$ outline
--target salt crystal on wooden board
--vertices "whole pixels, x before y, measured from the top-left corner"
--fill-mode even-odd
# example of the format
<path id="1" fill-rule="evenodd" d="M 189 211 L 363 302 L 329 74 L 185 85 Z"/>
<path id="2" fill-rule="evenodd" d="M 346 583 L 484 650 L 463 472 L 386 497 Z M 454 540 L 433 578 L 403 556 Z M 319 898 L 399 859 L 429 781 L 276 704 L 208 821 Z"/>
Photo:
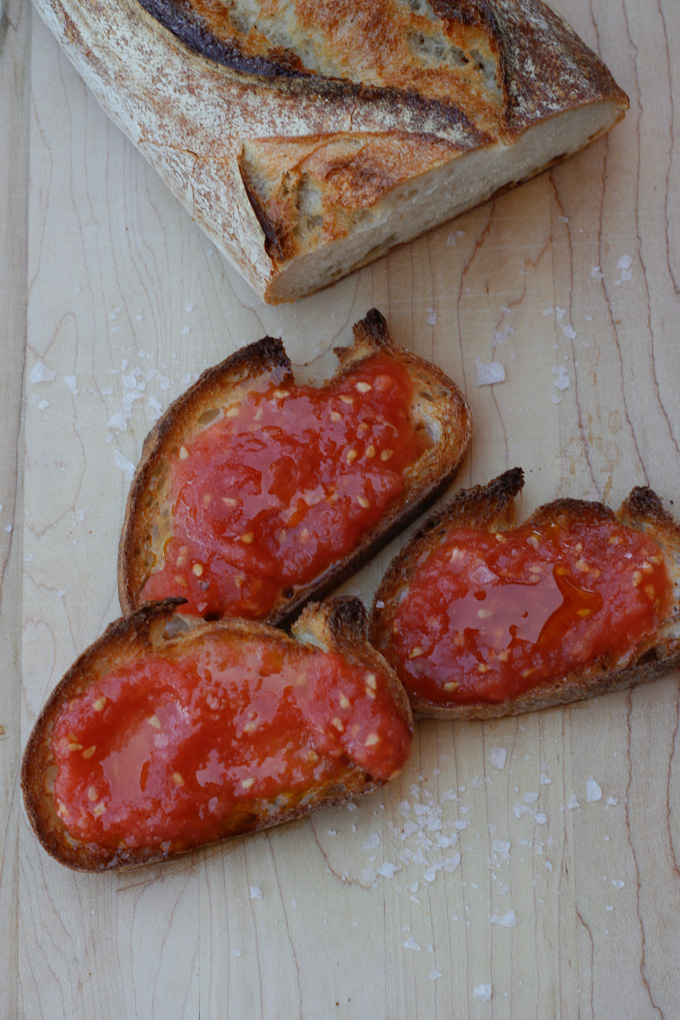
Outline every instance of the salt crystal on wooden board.
<path id="1" fill-rule="evenodd" d="M 42 362 L 37 362 L 28 377 L 31 384 L 35 384 L 43 382 L 48 382 L 54 380 L 55 374 L 52 370 L 46 367 Z"/>
<path id="2" fill-rule="evenodd" d="M 591 778 L 586 782 L 586 800 L 590 803 L 599 801 L 602 797 L 602 791 L 599 785 Z"/>
<path id="3" fill-rule="evenodd" d="M 262 900 L 263 896 L 261 888 L 258 886 L 250 886 L 249 888 L 250 896 L 251 900 Z"/>
<path id="4" fill-rule="evenodd" d="M 479 357 L 475 357 L 475 362 L 477 381 L 477 386 L 490 385 L 505 381 L 505 369 L 501 363 L 494 361 L 487 363 L 482 362 Z"/>
<path id="5" fill-rule="evenodd" d="M 491 919 L 491 922 L 503 927 L 513 928 L 518 924 L 517 919 L 513 910 L 509 910 L 505 915 L 501 916 L 494 914 Z"/>
<path id="6" fill-rule="evenodd" d="M 481 984 L 473 989 L 473 998 L 478 1001 L 485 1002 L 491 1001 L 492 995 L 492 988 L 491 984 Z"/>
<path id="7" fill-rule="evenodd" d="M 488 757 L 491 765 L 498 770 L 503 770 L 505 766 L 507 754 L 506 748 L 496 747 L 491 750 L 491 751 Z"/>

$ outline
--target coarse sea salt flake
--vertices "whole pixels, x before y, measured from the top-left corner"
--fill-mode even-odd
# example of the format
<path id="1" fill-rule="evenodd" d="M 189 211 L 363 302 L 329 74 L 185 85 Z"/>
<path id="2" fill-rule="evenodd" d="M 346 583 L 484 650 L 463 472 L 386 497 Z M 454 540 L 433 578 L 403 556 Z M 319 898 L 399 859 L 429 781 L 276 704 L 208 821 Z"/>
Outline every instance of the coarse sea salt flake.
<path id="1" fill-rule="evenodd" d="M 607 800 L 607 806 L 617 806 L 618 804 L 618 798 L 617 798 L 610 796 Z"/>
<path id="2" fill-rule="evenodd" d="M 63 381 L 68 387 L 75 396 L 78 393 L 77 378 L 74 374 L 65 376 Z"/>
<path id="3" fill-rule="evenodd" d="M 122 411 L 112 416 L 107 423 L 108 428 L 117 430 L 123 432 L 127 430 L 127 423 L 131 416 L 130 412 Z"/>
<path id="4" fill-rule="evenodd" d="M 121 454 L 119 450 L 115 449 L 114 452 L 115 465 L 128 474 L 131 479 L 134 474 L 135 467 L 128 459 Z"/>
<path id="5" fill-rule="evenodd" d="M 625 885 L 624 881 L 620 880 L 612 880 L 612 884 L 616 890 L 624 889 Z"/>
<path id="6" fill-rule="evenodd" d="M 42 362 L 37 362 L 29 375 L 29 379 L 30 383 L 34 384 L 51 381 L 55 379 L 55 373 L 50 369 L 45 366 Z"/>
<path id="7" fill-rule="evenodd" d="M 604 278 L 604 274 L 600 266 L 593 266 L 591 269 L 591 276 L 592 278 L 600 280 Z"/>
<path id="8" fill-rule="evenodd" d="M 492 844 L 492 848 L 494 852 L 503 854 L 507 854 L 509 851 L 511 846 L 510 842 L 499 840 L 494 840 Z"/>
<path id="9" fill-rule="evenodd" d="M 589 779 L 586 784 L 586 801 L 590 803 L 599 801 L 602 797 L 602 791 L 599 785 L 593 779 Z"/>
<path id="10" fill-rule="evenodd" d="M 428 309 L 427 323 L 432 326 L 436 325 L 437 319 L 437 313 L 432 309 Z"/>
<path id="11" fill-rule="evenodd" d="M 377 832 L 373 832 L 363 844 L 363 850 L 370 850 L 377 849 L 380 845 L 380 836 Z"/>
<path id="12" fill-rule="evenodd" d="M 441 977 L 443 975 L 438 970 L 434 969 L 429 975 L 429 979 L 434 981 Z"/>
<path id="13" fill-rule="evenodd" d="M 507 754 L 507 749 L 500 747 L 494 747 L 489 754 L 489 763 L 495 768 L 499 770 L 503 770 L 505 766 Z"/>
<path id="14" fill-rule="evenodd" d="M 473 989 L 473 998 L 478 1001 L 485 1002 L 491 1001 L 492 995 L 492 988 L 491 984 L 481 984 Z"/>
<path id="15" fill-rule="evenodd" d="M 386 878 L 392 878 L 397 871 L 401 870 L 401 865 L 396 865 L 392 863 L 388 862 L 384 862 L 378 870 L 378 874 Z"/>
<path id="16" fill-rule="evenodd" d="M 552 373 L 557 376 L 553 384 L 561 391 L 568 389 L 571 385 L 566 366 L 562 364 L 552 369 Z"/>
<path id="17" fill-rule="evenodd" d="M 261 900 L 263 897 L 261 887 L 257 886 L 250 886 L 249 888 L 250 896 L 251 900 Z"/>
<path id="18" fill-rule="evenodd" d="M 563 333 L 566 338 L 572 340 L 576 339 L 577 335 L 573 327 L 569 324 L 561 327 Z"/>
<path id="19" fill-rule="evenodd" d="M 412 937 L 414 936 L 410 936 L 403 944 L 405 948 L 417 951 L 421 951 L 421 948 L 417 941 Z"/>
<path id="20" fill-rule="evenodd" d="M 514 928 L 517 924 L 517 918 L 513 910 L 509 910 L 505 915 L 501 916 L 494 914 L 491 919 L 491 922 L 503 927 Z"/>
<path id="21" fill-rule="evenodd" d="M 538 792 L 526 792 L 523 798 L 525 804 L 531 804 L 535 803 L 539 796 Z"/>
<path id="22" fill-rule="evenodd" d="M 572 809 L 580 808 L 580 804 L 577 799 L 575 794 L 572 792 L 570 799 L 567 805 L 567 808 Z"/>
<path id="23" fill-rule="evenodd" d="M 501 363 L 494 361 L 486 363 L 481 361 L 480 357 L 475 357 L 475 362 L 477 381 L 477 386 L 491 385 L 505 381 L 505 369 Z"/>

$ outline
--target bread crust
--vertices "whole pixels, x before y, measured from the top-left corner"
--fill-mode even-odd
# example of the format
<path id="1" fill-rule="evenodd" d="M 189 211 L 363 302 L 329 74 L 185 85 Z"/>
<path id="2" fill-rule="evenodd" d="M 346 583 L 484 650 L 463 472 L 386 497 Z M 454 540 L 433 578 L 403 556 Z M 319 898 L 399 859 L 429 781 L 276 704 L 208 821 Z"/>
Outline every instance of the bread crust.
<path id="1" fill-rule="evenodd" d="M 176 616 L 183 600 L 173 598 L 146 606 L 132 615 L 115 620 L 100 637 L 79 657 L 53 690 L 36 722 L 26 746 L 22 762 L 21 782 L 25 805 L 31 825 L 44 849 L 61 863 L 75 870 L 96 872 L 131 868 L 180 856 L 156 845 L 116 852 L 100 850 L 71 837 L 55 810 L 53 787 L 56 770 L 51 744 L 52 734 L 59 712 L 68 700 L 82 693 L 96 680 L 123 662 L 153 653 L 177 660 L 204 636 L 251 639 L 261 637 L 284 648 L 302 644 L 316 646 L 384 674 L 390 694 L 398 712 L 412 733 L 413 721 L 407 695 L 388 664 L 367 641 L 367 617 L 362 603 L 356 598 L 344 597 L 307 607 L 290 636 L 265 624 L 237 619 L 226 619 L 211 623 Z M 331 788 L 318 791 L 294 806 L 282 807 L 264 801 L 256 818 L 249 817 L 241 830 L 236 829 L 228 839 L 297 819 L 326 806 L 337 806 L 385 785 L 351 762 L 344 770 L 341 781 Z M 181 621 L 184 626 L 168 636 L 167 627 Z"/>
<path id="2" fill-rule="evenodd" d="M 480 720 L 504 717 L 558 706 L 648 682 L 680 666 L 680 525 L 664 508 L 658 496 L 649 487 L 635 487 L 617 512 L 600 503 L 566 498 L 539 507 L 524 523 L 530 525 L 576 521 L 594 525 L 601 522 L 615 521 L 644 532 L 659 545 L 673 584 L 671 615 L 653 636 L 647 639 L 616 663 L 609 661 L 587 663 L 559 680 L 545 681 L 515 698 L 499 703 L 478 703 L 444 706 L 415 694 L 410 695 L 415 718 L 431 717 L 461 720 Z M 369 633 L 371 641 L 394 666 L 396 660 L 390 654 L 390 634 L 394 615 L 417 569 L 454 529 L 467 528 L 501 532 L 515 527 L 515 501 L 525 483 L 521 468 L 514 468 L 497 477 L 488 484 L 459 492 L 449 503 L 425 520 L 390 565 L 376 591 L 370 616 Z"/>
<path id="3" fill-rule="evenodd" d="M 106 0 L 34 0 L 36 7 L 102 105 L 159 173 L 219 248 L 267 302 L 289 301 L 326 285 L 412 237 L 536 173 L 594 140 L 623 116 L 629 102 L 605 66 L 555 13 L 537 0 L 433 0 L 419 12 L 395 0 L 356 0 L 339 6 L 334 0 L 282 0 L 278 5 L 256 4 L 259 27 L 237 27 L 244 14 L 228 20 L 232 5 L 216 5 L 204 0 L 116 0 L 115 8 Z M 477 168 L 491 165 L 534 127 L 595 106 L 602 111 L 562 148 L 556 128 L 546 146 L 484 180 Z M 470 193 L 462 202 L 456 183 L 423 202 L 422 218 L 407 215 L 411 195 L 437 189 L 431 174 L 473 153 L 489 153 L 469 174 Z M 328 156 L 311 169 L 297 165 L 297 143 L 328 148 Z M 355 150 L 335 158 L 337 140 Z M 335 185 L 339 168 L 346 182 L 339 197 Z M 280 11 L 267 22 L 267 7 Z M 307 199 L 315 193 L 311 216 Z"/>
<path id="4" fill-rule="evenodd" d="M 343 560 L 331 565 L 310 583 L 298 585 L 280 593 L 265 621 L 278 625 L 291 621 L 307 601 L 323 597 L 354 573 L 423 510 L 429 507 L 451 481 L 465 453 L 472 432 L 468 405 L 459 389 L 442 370 L 397 344 L 389 335 L 384 317 L 374 308 L 355 326 L 353 346 L 336 349 L 339 365 L 336 374 L 318 388 L 322 391 L 331 387 L 360 362 L 380 352 L 404 364 L 414 384 L 413 423 L 425 426 L 435 442 L 406 473 L 404 489 L 373 529 L 365 532 L 357 546 Z M 145 560 L 156 521 L 163 512 L 167 515 L 167 528 L 171 528 L 167 498 L 167 456 L 198 428 L 201 417 L 213 407 L 232 403 L 237 390 L 244 394 L 249 386 L 272 376 L 280 384 L 292 378 L 291 365 L 280 341 L 268 337 L 245 348 L 203 374 L 198 381 L 169 407 L 147 437 L 128 498 L 118 557 L 119 600 L 124 614 L 139 607 L 139 593 L 149 572 Z"/>

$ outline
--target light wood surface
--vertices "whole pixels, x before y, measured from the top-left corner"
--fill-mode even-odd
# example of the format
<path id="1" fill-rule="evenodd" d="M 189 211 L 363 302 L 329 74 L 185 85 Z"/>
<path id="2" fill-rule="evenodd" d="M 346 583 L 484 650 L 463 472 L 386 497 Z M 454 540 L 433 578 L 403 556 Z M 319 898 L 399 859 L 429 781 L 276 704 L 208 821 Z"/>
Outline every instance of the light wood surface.
<path id="1" fill-rule="evenodd" d="M 607 62 L 631 99 L 631 111 L 613 134 L 573 160 L 293 307 L 266 308 L 231 270 L 125 138 L 108 122 L 42 24 L 22 0 L 0 2 L 0 288 L 4 323 L 0 372 L 0 551 L 4 677 L 0 690 L 0 924 L 0 1013 L 30 1018 L 385 1017 L 680 1017 L 680 688 L 676 674 L 650 686 L 558 710 L 483 725 L 420 724 L 410 764 L 397 783 L 371 798 L 232 845 L 138 872 L 92 877 L 70 873 L 40 851 L 19 803 L 18 756 L 45 697 L 75 657 L 118 615 L 114 560 L 132 464 L 155 417 L 201 371 L 244 343 L 280 331 L 295 362 L 308 361 L 350 337 L 350 325 L 374 305 L 384 312 L 396 339 L 437 362 L 459 382 L 470 400 L 475 436 L 455 486 L 481 482 L 517 463 L 527 471 L 523 510 L 560 496 L 602 498 L 616 506 L 634 484 L 649 484 L 680 512 L 680 165 L 674 140 L 680 128 L 680 7 L 675 0 L 561 0 L 555 5 Z M 390 556 L 388 551 L 346 587 L 367 597 Z M 504 365 L 505 382 L 478 387 L 476 360 Z"/>

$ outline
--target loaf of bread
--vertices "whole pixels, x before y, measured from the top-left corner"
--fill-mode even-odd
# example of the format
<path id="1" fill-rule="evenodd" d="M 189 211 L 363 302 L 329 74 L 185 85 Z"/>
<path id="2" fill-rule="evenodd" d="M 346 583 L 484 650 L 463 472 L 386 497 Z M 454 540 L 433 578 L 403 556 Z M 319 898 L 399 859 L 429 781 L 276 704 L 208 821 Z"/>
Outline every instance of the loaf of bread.
<path id="1" fill-rule="evenodd" d="M 176 616 L 177 600 L 152 605 L 114 623 L 72 666 L 51 694 L 27 742 L 22 769 L 22 787 L 28 816 L 42 846 L 64 865 L 78 870 L 101 871 L 167 860 L 185 851 L 302 817 L 324 806 L 337 805 L 375 789 L 401 771 L 411 749 L 412 719 L 407 696 L 386 662 L 366 640 L 366 612 L 358 599 L 346 598 L 308 606 L 293 628 L 293 637 L 263 624 L 234 619 L 211 623 Z"/>
<path id="2" fill-rule="evenodd" d="M 266 302 L 290 301 L 325 286 L 400 244 L 574 153 L 610 129 L 623 115 L 629 102 L 603 63 L 551 8 L 536 0 L 224 0 L 34 0 L 37 8 L 100 103 L 155 168 L 219 248 Z"/>
<path id="3" fill-rule="evenodd" d="M 512 469 L 489 484 L 464 491 L 424 522 L 391 565 L 376 592 L 371 618 L 370 639 L 393 666 L 409 693 L 415 715 L 462 719 L 487 719 L 551 707 L 649 681 L 680 665 L 680 526 L 663 508 L 658 497 L 648 488 L 634 488 L 617 513 L 599 503 L 565 498 L 539 508 L 518 528 L 514 528 L 514 500 L 524 484 L 521 469 Z"/>
<path id="4" fill-rule="evenodd" d="M 130 490 L 119 554 L 119 596 L 124 613 L 146 602 L 179 595 L 187 600 L 187 611 L 212 619 L 228 614 L 279 624 L 294 617 L 304 603 L 331 591 L 434 500 L 455 474 L 470 438 L 470 414 L 460 390 L 440 369 L 392 341 L 381 313 L 373 310 L 354 327 L 354 344 L 335 350 L 340 364 L 333 378 L 318 386 L 297 384 L 281 342 L 268 337 L 241 350 L 207 372 L 165 412 L 148 437 Z"/>

